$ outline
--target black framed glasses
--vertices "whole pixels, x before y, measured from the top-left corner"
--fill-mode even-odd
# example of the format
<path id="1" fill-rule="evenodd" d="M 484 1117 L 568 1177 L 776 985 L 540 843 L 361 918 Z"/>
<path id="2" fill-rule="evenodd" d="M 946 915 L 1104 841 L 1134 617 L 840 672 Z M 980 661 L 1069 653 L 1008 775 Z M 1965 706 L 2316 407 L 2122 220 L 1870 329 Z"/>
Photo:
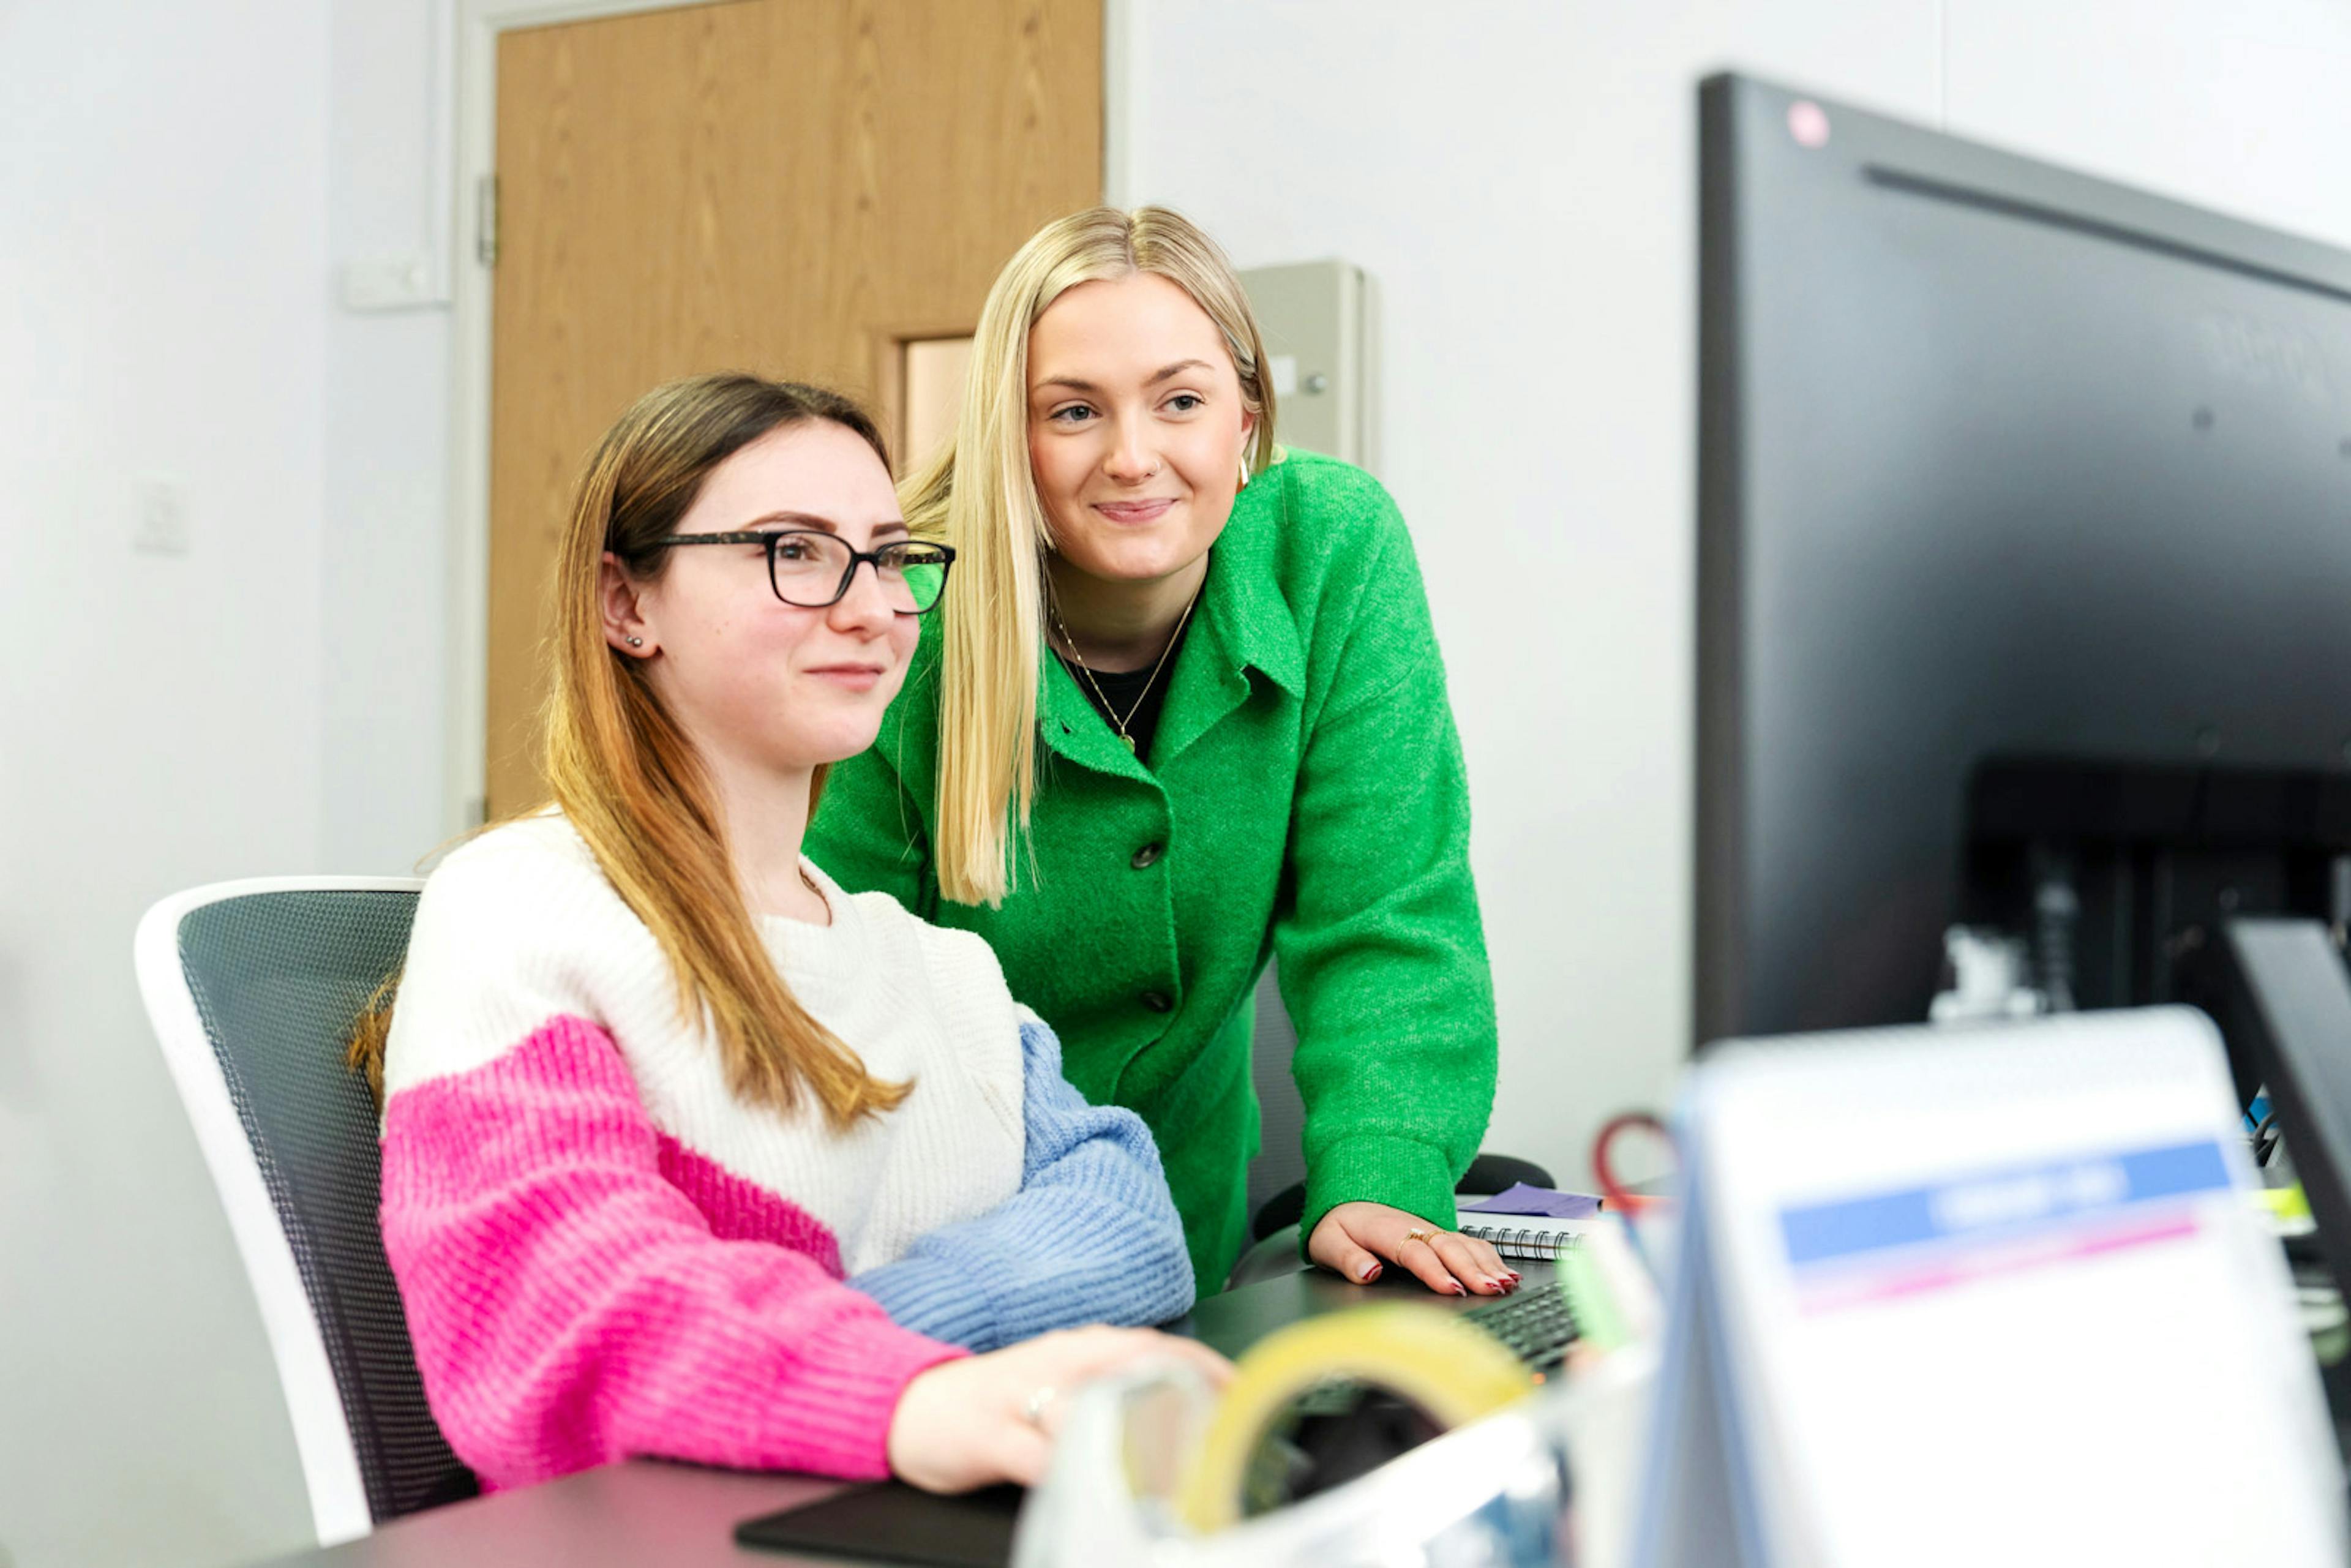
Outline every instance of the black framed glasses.
<path id="1" fill-rule="evenodd" d="M 836 535 L 815 530 L 786 529 L 671 535 L 652 541 L 657 547 L 711 545 L 758 545 L 764 548 L 771 588 L 780 601 L 800 608 L 826 608 L 845 597 L 860 563 L 871 563 L 889 606 L 899 615 L 925 614 L 940 601 L 956 552 L 951 547 L 923 540 L 895 540 L 868 551 L 858 551 Z"/>

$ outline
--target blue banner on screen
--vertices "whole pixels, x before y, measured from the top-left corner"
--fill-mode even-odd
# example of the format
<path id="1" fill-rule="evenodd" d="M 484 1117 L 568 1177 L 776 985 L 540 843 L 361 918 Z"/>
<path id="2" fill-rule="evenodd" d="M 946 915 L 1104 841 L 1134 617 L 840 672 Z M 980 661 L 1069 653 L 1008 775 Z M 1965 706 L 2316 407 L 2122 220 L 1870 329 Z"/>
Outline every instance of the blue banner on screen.
<path id="1" fill-rule="evenodd" d="M 2217 1142 L 2202 1141 L 1980 1172 L 1937 1184 L 1783 1208 L 1779 1220 L 1787 1255 L 1809 1307 L 1840 1306 L 1942 1288 L 1985 1277 L 2184 1237 L 2197 1229 L 2192 1200 L 2230 1189 L 2230 1172 Z"/>

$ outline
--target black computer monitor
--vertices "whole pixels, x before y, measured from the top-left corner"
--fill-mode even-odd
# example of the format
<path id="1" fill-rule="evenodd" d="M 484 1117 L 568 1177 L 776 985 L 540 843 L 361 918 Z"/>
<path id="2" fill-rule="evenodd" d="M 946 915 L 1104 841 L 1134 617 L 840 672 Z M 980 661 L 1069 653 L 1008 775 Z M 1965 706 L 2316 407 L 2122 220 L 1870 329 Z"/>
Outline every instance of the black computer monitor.
<path id="1" fill-rule="evenodd" d="M 2351 254 L 1842 105 L 1734 75 L 1702 84 L 1697 1038 L 1920 1020 L 1943 981 L 1947 929 L 1968 925 L 2019 937 L 2040 990 L 2085 1007 L 2192 998 L 2196 965 L 2230 915 L 2273 913 L 2351 919 Z"/>

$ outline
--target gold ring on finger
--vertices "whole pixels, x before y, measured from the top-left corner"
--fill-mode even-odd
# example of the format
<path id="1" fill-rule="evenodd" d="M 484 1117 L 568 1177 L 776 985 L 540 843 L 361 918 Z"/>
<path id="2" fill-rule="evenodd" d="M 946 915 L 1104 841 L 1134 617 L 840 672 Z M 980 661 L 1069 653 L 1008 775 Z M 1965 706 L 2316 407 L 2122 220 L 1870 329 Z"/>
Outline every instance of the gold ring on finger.
<path id="1" fill-rule="evenodd" d="M 1419 1228 L 1414 1228 L 1407 1231 L 1406 1241 L 1417 1240 L 1426 1243 L 1432 1243 L 1441 1232 Z"/>

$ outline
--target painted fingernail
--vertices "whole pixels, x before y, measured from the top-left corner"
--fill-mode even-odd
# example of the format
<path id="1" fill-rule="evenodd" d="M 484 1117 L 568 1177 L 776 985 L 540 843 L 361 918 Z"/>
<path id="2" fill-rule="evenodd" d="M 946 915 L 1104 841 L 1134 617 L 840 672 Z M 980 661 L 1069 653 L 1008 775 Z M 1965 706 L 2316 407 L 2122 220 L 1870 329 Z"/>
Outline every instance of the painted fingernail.
<path id="1" fill-rule="evenodd" d="M 1458 1296 L 1466 1294 L 1466 1288 L 1458 1281 L 1448 1281 L 1449 1293 Z"/>
<path id="2" fill-rule="evenodd" d="M 1364 1265 L 1358 1276 L 1362 1281 L 1367 1283 L 1377 1278 L 1380 1271 L 1380 1266 L 1376 1261 Z"/>

